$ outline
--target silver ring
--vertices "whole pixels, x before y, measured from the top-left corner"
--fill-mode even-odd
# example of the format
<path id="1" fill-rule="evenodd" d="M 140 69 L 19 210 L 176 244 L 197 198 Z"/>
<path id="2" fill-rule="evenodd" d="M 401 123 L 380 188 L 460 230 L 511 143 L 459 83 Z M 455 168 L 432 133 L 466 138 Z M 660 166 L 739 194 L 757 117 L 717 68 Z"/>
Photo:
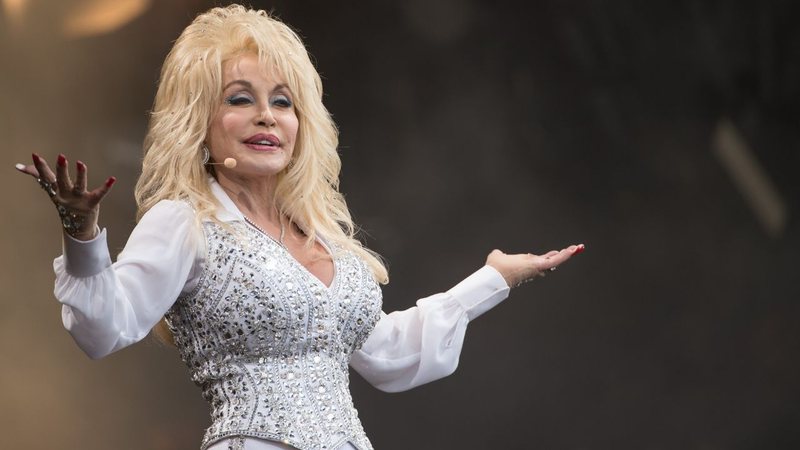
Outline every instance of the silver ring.
<path id="1" fill-rule="evenodd" d="M 557 270 L 557 266 L 556 266 L 549 268 L 548 271 L 553 272 Z"/>
<path id="2" fill-rule="evenodd" d="M 41 178 L 37 178 L 37 181 L 39 184 L 51 198 L 55 197 L 56 195 L 56 191 L 54 187 L 53 188 L 53 183 L 51 183 Z"/>

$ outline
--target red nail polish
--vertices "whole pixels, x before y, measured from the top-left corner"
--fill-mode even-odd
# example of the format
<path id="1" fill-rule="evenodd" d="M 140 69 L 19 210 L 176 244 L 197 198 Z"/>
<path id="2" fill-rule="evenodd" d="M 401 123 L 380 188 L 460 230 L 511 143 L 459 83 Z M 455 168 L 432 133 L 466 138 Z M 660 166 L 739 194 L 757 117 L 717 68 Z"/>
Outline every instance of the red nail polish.
<path id="1" fill-rule="evenodd" d="M 582 244 L 578 246 L 577 246 L 573 253 L 573 255 L 576 255 L 581 253 L 585 250 L 585 246 Z"/>
<path id="2" fill-rule="evenodd" d="M 32 158 L 35 163 L 40 163 L 41 159 L 36 153 L 32 153 Z"/>
<path id="3" fill-rule="evenodd" d="M 85 164 L 80 161 L 77 161 L 76 164 L 77 169 L 80 171 L 84 171 L 85 169 Z"/>
<path id="4" fill-rule="evenodd" d="M 111 178 L 110 176 L 106 182 L 106 187 L 109 188 L 116 182 L 116 178 L 112 176 Z"/>
<path id="5" fill-rule="evenodd" d="M 63 154 L 59 154 L 58 157 L 57 162 L 59 166 L 64 166 L 66 163 L 66 158 Z"/>

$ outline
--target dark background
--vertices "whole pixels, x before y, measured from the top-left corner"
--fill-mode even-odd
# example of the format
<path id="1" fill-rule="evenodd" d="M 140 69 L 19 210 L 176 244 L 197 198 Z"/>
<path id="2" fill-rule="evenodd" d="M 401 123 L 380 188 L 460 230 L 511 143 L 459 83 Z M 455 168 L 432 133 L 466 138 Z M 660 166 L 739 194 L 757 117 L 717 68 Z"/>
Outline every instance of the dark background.
<path id="1" fill-rule="evenodd" d="M 482 265 L 492 247 L 511 252 L 541 252 L 584 241 L 587 251 L 551 276 L 514 290 L 508 300 L 470 325 L 459 369 L 452 377 L 400 394 L 382 394 L 353 373 L 352 389 L 364 426 L 377 449 L 800 449 L 800 334 L 796 329 L 800 291 L 797 281 L 800 115 L 800 3 L 789 1 L 525 1 L 435 0 L 430 1 L 286 1 L 251 3 L 270 10 L 300 31 L 324 79 L 327 104 L 341 129 L 342 187 L 368 244 L 388 260 L 392 282 L 384 289 L 386 311 L 408 308 L 417 299 L 448 288 Z M 113 174 L 119 179 L 101 212 L 113 254 L 121 249 L 134 223 L 133 187 L 140 167 L 142 142 L 161 62 L 182 29 L 212 1 L 116 1 L 147 6 L 141 14 L 107 32 L 86 35 L 65 26 L 79 12 L 102 7 L 102 0 L 3 0 L 0 21 L 0 132 L 4 165 L 0 321 L 0 447 L 10 449 L 196 449 L 209 418 L 205 405 L 174 350 L 149 340 L 97 362 L 86 359 L 61 326 L 59 308 L 52 295 L 51 259 L 59 254 L 60 235 L 55 213 L 34 182 L 13 172 L 13 163 L 30 161 L 31 150 L 53 161 L 59 152 L 88 163 L 92 185 Z M 724 158 L 724 136 L 738 138 L 770 188 L 767 200 L 738 179 Z"/>

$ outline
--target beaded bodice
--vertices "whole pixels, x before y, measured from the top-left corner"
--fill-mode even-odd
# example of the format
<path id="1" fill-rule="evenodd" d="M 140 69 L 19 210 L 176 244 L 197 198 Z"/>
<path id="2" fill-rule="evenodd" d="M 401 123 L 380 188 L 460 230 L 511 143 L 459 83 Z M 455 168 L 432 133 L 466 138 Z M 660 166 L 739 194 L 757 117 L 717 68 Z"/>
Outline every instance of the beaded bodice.
<path id="1" fill-rule="evenodd" d="M 211 407 L 212 422 L 203 439 L 203 449 L 218 439 L 235 435 L 252 436 L 284 442 L 303 450 L 334 449 L 348 440 L 361 450 L 372 448 L 363 430 L 350 396 L 348 364 L 351 354 L 361 346 L 380 318 L 381 292 L 364 262 L 352 253 L 332 248 L 336 275 L 328 288 L 308 271 L 277 242 L 241 221 L 227 223 L 231 230 L 213 222 L 205 222 L 206 256 L 202 275 L 194 291 L 179 298 L 167 314 L 167 319 L 182 357 Z"/>

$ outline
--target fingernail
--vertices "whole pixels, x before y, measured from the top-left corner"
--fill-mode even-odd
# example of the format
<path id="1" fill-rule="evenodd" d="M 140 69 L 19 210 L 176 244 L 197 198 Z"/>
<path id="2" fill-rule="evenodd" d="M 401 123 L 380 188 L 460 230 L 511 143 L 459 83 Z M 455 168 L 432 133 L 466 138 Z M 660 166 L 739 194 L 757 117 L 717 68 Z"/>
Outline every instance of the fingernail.
<path id="1" fill-rule="evenodd" d="M 116 178 L 112 176 L 108 178 L 108 179 L 106 182 L 106 187 L 109 188 L 116 182 Z"/>
<path id="2" fill-rule="evenodd" d="M 33 159 L 35 163 L 39 163 L 41 160 L 41 158 L 36 153 L 32 153 L 32 159 Z"/>
<path id="3" fill-rule="evenodd" d="M 585 249 L 585 248 L 584 244 L 581 244 L 577 246 L 573 253 L 573 255 L 576 255 L 582 253 Z"/>
<path id="4" fill-rule="evenodd" d="M 15 166 L 16 169 L 20 171 L 24 171 L 24 170 L 26 166 L 24 164 L 18 163 Z"/>
<path id="5" fill-rule="evenodd" d="M 66 163 L 66 158 L 63 154 L 59 154 L 57 160 L 58 165 L 60 166 L 64 166 Z"/>
<path id="6" fill-rule="evenodd" d="M 80 171 L 84 171 L 85 169 L 85 165 L 83 162 L 79 161 L 77 161 L 76 164 L 77 169 Z"/>

